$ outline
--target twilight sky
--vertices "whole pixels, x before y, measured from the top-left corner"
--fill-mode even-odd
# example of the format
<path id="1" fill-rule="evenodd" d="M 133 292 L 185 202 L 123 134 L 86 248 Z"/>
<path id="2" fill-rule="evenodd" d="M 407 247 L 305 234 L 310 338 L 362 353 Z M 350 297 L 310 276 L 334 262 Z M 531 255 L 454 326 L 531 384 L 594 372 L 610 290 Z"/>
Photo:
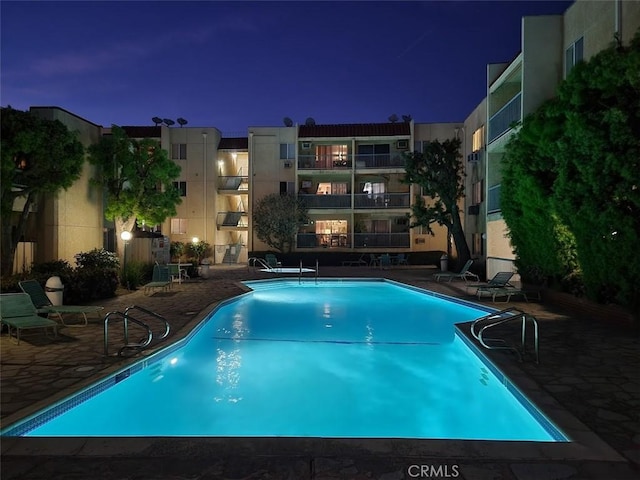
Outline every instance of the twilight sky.
<path id="1" fill-rule="evenodd" d="M 301 124 L 310 116 L 319 124 L 386 122 L 390 114 L 410 114 L 416 122 L 463 121 L 484 97 L 486 64 L 513 60 L 520 48 L 520 17 L 563 13 L 573 1 L 366 1 L 344 2 L 312 1 L 265 2 L 233 1 L 109 1 L 4 1 L 0 2 L 0 105 L 26 110 L 31 106 L 59 106 L 99 125 L 153 125 L 152 117 L 188 119 L 188 126 L 214 126 L 227 135 L 246 135 L 248 126 L 281 126 L 286 116 Z"/>

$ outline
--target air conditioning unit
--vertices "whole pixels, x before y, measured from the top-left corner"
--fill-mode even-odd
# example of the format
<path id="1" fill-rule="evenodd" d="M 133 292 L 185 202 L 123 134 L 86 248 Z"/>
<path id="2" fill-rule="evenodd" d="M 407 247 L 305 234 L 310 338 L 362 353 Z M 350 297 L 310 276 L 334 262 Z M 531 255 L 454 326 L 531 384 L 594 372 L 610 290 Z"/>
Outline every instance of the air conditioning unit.
<path id="1" fill-rule="evenodd" d="M 469 154 L 467 158 L 468 158 L 468 162 L 477 162 L 479 159 L 479 152 L 476 152 Z"/>
<path id="2" fill-rule="evenodd" d="M 409 141 L 407 140 L 398 140 L 396 143 L 396 148 L 399 150 L 407 150 L 409 147 Z"/>
<path id="3" fill-rule="evenodd" d="M 285 161 L 284 164 L 284 168 L 292 168 L 292 162 L 290 161 Z"/>
<path id="4" fill-rule="evenodd" d="M 311 148 L 311 142 L 302 142 L 301 145 L 301 149 L 304 150 L 310 150 Z"/>
<path id="5" fill-rule="evenodd" d="M 480 205 L 478 204 L 474 205 L 470 205 L 468 208 L 468 214 L 471 215 L 479 215 Z"/>

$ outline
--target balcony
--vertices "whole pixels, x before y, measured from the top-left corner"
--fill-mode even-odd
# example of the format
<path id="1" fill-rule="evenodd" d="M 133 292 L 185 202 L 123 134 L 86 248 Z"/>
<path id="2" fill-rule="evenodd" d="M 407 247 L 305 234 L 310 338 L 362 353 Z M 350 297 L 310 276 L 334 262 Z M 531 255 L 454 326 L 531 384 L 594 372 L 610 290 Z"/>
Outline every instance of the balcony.
<path id="1" fill-rule="evenodd" d="M 248 229 L 248 217 L 246 212 L 239 212 L 230 211 L 226 212 L 220 212 L 217 214 L 216 223 L 218 230 L 244 230 Z"/>
<path id="2" fill-rule="evenodd" d="M 298 170 L 351 170 L 354 158 L 356 162 L 356 169 L 360 170 L 388 168 L 404 168 L 405 164 L 405 160 L 401 153 L 383 153 L 385 154 L 331 155 L 298 155 Z"/>
<path id="3" fill-rule="evenodd" d="M 410 248 L 410 235 L 407 231 L 402 233 L 358 233 L 354 234 L 354 247 L 357 248 Z"/>
<path id="4" fill-rule="evenodd" d="M 363 193 L 365 194 L 354 194 L 354 208 L 359 209 L 397 208 L 410 208 L 410 193 L 395 193 L 373 194 Z"/>
<path id="5" fill-rule="evenodd" d="M 489 137 L 488 142 L 490 143 L 497 138 L 510 129 L 513 123 L 521 121 L 521 93 L 518 93 L 497 112 L 489 118 Z"/>
<path id="6" fill-rule="evenodd" d="M 296 244 L 297 248 L 350 248 L 351 246 L 350 234 L 327 234 L 305 233 L 297 233 L 297 240 Z"/>
<path id="7" fill-rule="evenodd" d="M 222 176 L 218 178 L 218 183 L 217 188 L 219 193 L 246 194 L 248 191 L 248 176 Z"/>
<path id="8" fill-rule="evenodd" d="M 396 168 L 405 168 L 405 160 L 401 153 L 385 153 L 383 154 L 361 154 L 355 155 L 356 169 L 360 170 L 365 169 Z"/>
<path id="9" fill-rule="evenodd" d="M 303 202 L 308 209 L 351 209 L 351 194 L 335 195 L 331 194 L 327 195 L 311 194 L 299 194 L 298 199 Z"/>
<path id="10" fill-rule="evenodd" d="M 343 170 L 352 168 L 352 156 L 343 154 L 341 155 L 298 155 L 298 170 Z"/>

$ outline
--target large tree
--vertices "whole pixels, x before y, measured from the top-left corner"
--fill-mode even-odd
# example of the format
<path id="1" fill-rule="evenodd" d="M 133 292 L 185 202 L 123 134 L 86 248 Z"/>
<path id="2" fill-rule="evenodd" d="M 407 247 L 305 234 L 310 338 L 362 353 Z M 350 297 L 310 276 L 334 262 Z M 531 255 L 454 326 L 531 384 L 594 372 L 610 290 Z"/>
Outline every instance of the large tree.
<path id="1" fill-rule="evenodd" d="M 253 212 L 253 227 L 258 239 L 281 252 L 291 252 L 299 228 L 308 221 L 307 208 L 299 201 L 295 195 L 288 194 L 284 195 L 275 193 L 266 196 L 257 202 Z"/>
<path id="2" fill-rule="evenodd" d="M 99 167 L 97 175 L 93 179 L 94 183 L 103 187 L 106 194 L 106 204 L 105 215 L 107 219 L 114 221 L 118 251 L 121 257 L 124 253 L 124 246 L 118 241 L 122 232 L 132 230 L 136 222 L 140 224 L 155 225 L 176 214 L 176 207 L 181 201 L 179 191 L 173 186 L 172 181 L 178 178 L 181 170 L 179 166 L 168 158 L 166 151 L 162 149 L 158 141 L 151 139 L 130 139 L 122 128 L 114 125 L 111 135 L 106 135 L 97 143 L 89 147 L 89 161 Z"/>
<path id="3" fill-rule="evenodd" d="M 412 152 L 404 154 L 406 162 L 406 173 L 404 181 L 421 186 L 423 195 L 431 198 L 432 202 L 427 204 L 421 195 L 416 195 L 416 203 L 411 206 L 414 220 L 411 227 L 424 226 L 430 234 L 434 234 L 431 225 L 436 223 L 447 228 L 448 234 L 453 237 L 459 261 L 465 263 L 470 257 L 470 252 L 464 233 L 458 203 L 460 199 L 464 197 L 464 169 L 460 152 L 461 143 L 459 139 L 448 139 L 442 142 L 436 141 L 424 143 L 423 152 Z"/>
<path id="4" fill-rule="evenodd" d="M 29 215 L 43 194 L 54 194 L 61 189 L 67 189 L 80 177 L 84 160 L 84 150 L 75 133 L 70 132 L 64 124 L 57 120 L 46 120 L 30 113 L 6 107 L 1 109 L 1 168 L 0 191 L 1 227 L 1 270 L 3 276 L 12 274 L 15 250 L 20 239 L 24 234 Z M 19 213 L 13 211 L 19 197 L 25 201 Z"/>

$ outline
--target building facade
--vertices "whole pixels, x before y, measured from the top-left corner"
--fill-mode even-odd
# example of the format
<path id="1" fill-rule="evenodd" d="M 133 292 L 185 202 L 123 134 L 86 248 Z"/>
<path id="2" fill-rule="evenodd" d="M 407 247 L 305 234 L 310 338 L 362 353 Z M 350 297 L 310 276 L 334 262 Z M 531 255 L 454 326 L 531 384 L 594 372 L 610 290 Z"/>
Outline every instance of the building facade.
<path id="1" fill-rule="evenodd" d="M 213 263 L 246 263 L 249 252 L 270 250 L 252 232 L 252 206 L 270 193 L 289 193 L 297 196 L 308 208 L 310 221 L 299 230 L 293 251 L 415 252 L 440 250 L 455 253 L 445 228 L 436 226 L 434 237 L 420 228 L 410 228 L 411 205 L 421 192 L 417 186 L 404 183 L 403 152 L 420 151 L 425 142 L 459 137 L 465 168 L 465 197 L 460 203 L 467 241 L 476 264 L 489 278 L 499 271 L 514 270 L 514 258 L 507 227 L 500 212 L 501 170 L 505 147 L 523 119 L 546 100 L 553 97 L 560 82 L 577 62 L 586 60 L 611 44 L 616 36 L 626 45 L 640 27 L 640 2 L 617 0 L 576 0 L 563 15 L 526 17 L 521 20 L 521 51 L 511 62 L 488 64 L 486 71 L 486 96 L 462 123 L 415 123 L 410 121 L 367 124 L 317 125 L 249 127 L 246 137 L 224 137 L 215 127 L 124 127 L 132 138 L 156 138 L 182 170 L 175 184 L 183 197 L 175 215 L 159 226 L 146 226 L 176 241 L 190 242 L 196 237 L 212 246 L 208 260 Z M 103 196 L 89 185 L 93 167 L 86 163 L 81 179 L 69 189 L 42 200 L 16 255 L 17 271 L 32 261 L 60 259 L 72 262 L 74 254 L 102 246 L 113 248 L 112 226 L 103 219 Z M 57 119 L 79 134 L 84 146 L 97 142 L 108 130 L 56 107 L 33 107 L 31 111 L 46 118 Z"/>

